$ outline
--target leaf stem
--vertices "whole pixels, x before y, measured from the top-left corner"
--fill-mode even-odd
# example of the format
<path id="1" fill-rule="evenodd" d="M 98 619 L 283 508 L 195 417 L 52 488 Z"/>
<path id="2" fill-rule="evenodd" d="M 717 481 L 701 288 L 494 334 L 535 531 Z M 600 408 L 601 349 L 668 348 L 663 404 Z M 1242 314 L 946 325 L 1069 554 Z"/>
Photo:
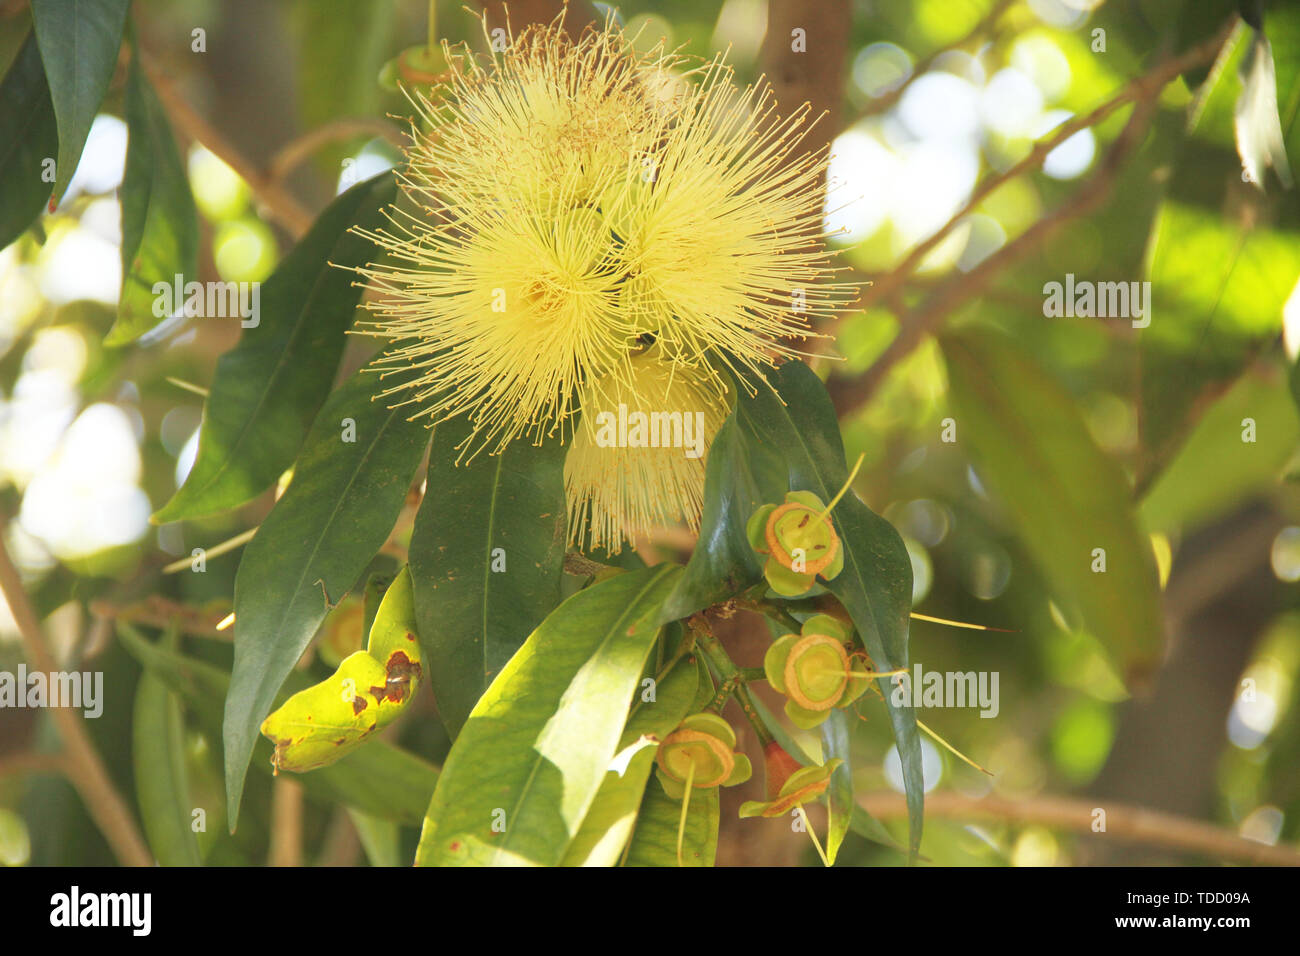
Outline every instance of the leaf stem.
<path id="1" fill-rule="evenodd" d="M 778 605 L 763 599 L 737 598 L 734 603 L 739 608 L 760 614 L 788 629 L 792 633 L 799 633 L 802 626 L 799 621 Z"/>
<path id="2" fill-rule="evenodd" d="M 696 636 L 696 644 L 712 664 L 722 679 L 722 685 L 710 708 L 716 706 L 720 710 L 728 695 L 733 695 L 752 726 L 761 745 L 765 747 L 775 740 L 759 716 L 745 682 L 745 674 L 736 666 L 711 630 L 703 615 L 694 615 L 687 623 Z"/>

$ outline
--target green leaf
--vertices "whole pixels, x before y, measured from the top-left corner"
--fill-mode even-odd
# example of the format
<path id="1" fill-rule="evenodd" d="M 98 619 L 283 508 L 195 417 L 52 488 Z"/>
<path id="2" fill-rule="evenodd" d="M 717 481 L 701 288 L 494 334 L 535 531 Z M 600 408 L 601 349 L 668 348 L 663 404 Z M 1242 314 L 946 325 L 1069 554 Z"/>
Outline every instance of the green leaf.
<path id="1" fill-rule="evenodd" d="M 346 117 L 383 116 L 381 88 L 375 78 L 396 44 L 394 29 L 397 9 L 394 5 L 358 3 L 353 0 L 295 0 L 290 12 L 297 48 L 295 59 L 299 77 L 297 101 L 304 129 L 314 129 Z M 317 156 L 320 167 L 337 177 L 349 144 L 346 140 L 326 145 Z M 367 139 L 373 133 L 363 133 L 354 138 Z"/>
<path id="2" fill-rule="evenodd" d="M 55 200 L 61 198 L 76 168 L 92 123 L 107 91 L 118 59 L 129 0 L 33 0 L 31 6 L 33 21 L 58 126 L 58 157 L 56 167 Z"/>
<path id="3" fill-rule="evenodd" d="M 390 409 L 373 397 L 377 376 L 361 370 L 329 398 L 308 435 L 292 481 L 244 551 L 235 580 L 235 654 L 231 690 L 227 699 L 224 732 L 229 819 L 233 828 L 250 754 L 277 692 L 330 609 L 353 587 L 393 528 L 430 436 L 422 424 L 406 420 L 402 409 Z"/>
<path id="4" fill-rule="evenodd" d="M 1234 111 L 1243 89 L 1238 70 L 1250 47 L 1251 30 L 1242 26 L 1230 41 L 1212 81 L 1203 86 L 1193 129 L 1173 169 L 1167 195 L 1156 214 L 1148 244 L 1147 275 L 1151 284 L 1146 318 L 1150 326 L 1138 330 L 1141 375 L 1139 417 L 1141 439 L 1137 487 L 1145 492 L 1176 453 L 1201 414 L 1229 387 L 1254 356 L 1274 342 L 1282 327 L 1282 310 L 1300 275 L 1300 192 L 1268 192 L 1244 179 L 1241 161 L 1233 149 Z"/>
<path id="5" fill-rule="evenodd" d="M 946 359 L 958 439 L 972 449 L 980 475 L 1009 514 L 1026 548 L 1046 574 L 1058 596 L 1075 603 L 1089 629 L 1130 679 L 1141 681 L 1155 671 L 1163 651 L 1163 626 L 1152 546 L 1137 521 L 1128 483 L 1119 465 L 1096 446 L 1075 403 L 1043 370 L 1018 351 L 1010 340 L 977 330 L 947 335 L 940 341 Z M 1105 573 L 1093 571 L 1098 548 L 1105 551 Z"/>
<path id="6" fill-rule="evenodd" d="M 276 769 L 302 773 L 332 764 L 365 744 L 404 713 L 418 690 L 421 672 L 421 659 L 413 611 L 411 577 L 405 568 L 385 593 L 369 635 L 368 647 L 345 656 L 331 676 L 295 695 L 262 722 L 260 732 L 274 743 Z"/>
<path id="7" fill-rule="evenodd" d="M 856 806 L 851 770 L 850 723 L 849 714 L 836 708 L 820 726 L 822 740 L 824 763 L 838 757 L 842 762 L 833 772 L 826 792 L 828 811 L 828 830 L 826 851 L 829 862 L 833 865 L 841 845 L 850 828 L 853 811 Z"/>
<path id="8" fill-rule="evenodd" d="M 438 768 L 409 752 L 380 739 L 335 764 L 297 777 L 309 798 L 326 806 L 342 804 L 380 818 L 410 825 L 419 825 L 436 783 Z M 163 679 L 174 692 L 181 695 L 204 731 L 215 737 L 221 733 L 224 701 L 230 684 L 230 674 L 215 665 L 180 654 L 147 641 L 132 628 L 119 622 L 118 632 L 124 646 L 147 670 Z M 279 704 L 312 682 L 305 673 L 293 673 L 275 700 Z M 254 753 L 257 770 L 271 776 L 271 743 L 260 738 Z"/>
<path id="9" fill-rule="evenodd" d="M 51 190 L 51 183 L 42 178 L 45 159 L 53 159 L 58 148 L 57 130 L 53 107 L 35 35 L 29 34 L 0 85 L 0 248 L 6 247 L 25 231 L 44 209 Z"/>
<path id="10" fill-rule="evenodd" d="M 617 863 L 632 834 L 648 779 L 654 766 L 659 742 L 674 730 L 691 709 L 699 684 L 697 666 L 689 660 L 681 660 L 656 684 L 654 701 L 636 701 L 618 746 L 618 754 L 628 753 L 629 748 L 636 748 L 621 770 L 608 770 L 593 802 L 562 860 L 565 866 L 612 866 Z"/>
<path id="11" fill-rule="evenodd" d="M 678 867 L 677 840 L 681 814 L 681 802 L 665 793 L 658 777 L 654 775 L 646 788 L 636 820 L 636 825 L 624 865 L 636 867 Z M 720 814 L 720 787 L 696 790 L 691 794 L 682 844 L 682 862 L 686 867 L 711 867 L 715 864 Z"/>
<path id="12" fill-rule="evenodd" d="M 458 467 L 456 446 L 469 434 L 465 423 L 451 420 L 436 427 L 430 453 L 427 492 L 416 517 L 409 549 L 419 634 L 440 716 L 453 740 L 489 683 L 559 601 L 565 544 L 566 512 L 563 479 L 564 446 L 554 441 L 536 447 L 526 442 L 514 442 L 498 455 L 481 454 Z"/>
<path id="13" fill-rule="evenodd" d="M 1290 389 L 1281 374 L 1244 374 L 1224 397 L 1208 410 L 1182 448 L 1142 500 L 1139 512 L 1149 530 L 1177 533 L 1224 517 L 1251 497 L 1270 494 L 1300 441 L 1300 420 L 1297 415 L 1297 366 L 1292 367 Z M 1254 441 L 1242 441 L 1247 418 L 1252 424 Z"/>
<path id="14" fill-rule="evenodd" d="M 400 856 L 400 829 L 394 821 L 376 817 L 354 809 L 349 809 L 348 813 L 371 866 L 378 867 L 396 867 L 401 865 Z"/>
<path id="15" fill-rule="evenodd" d="M 787 475 L 783 461 L 771 448 L 745 439 L 735 410 L 720 429 L 709 450 L 699 540 L 678 585 L 660 613 L 660 621 L 683 619 L 758 582 L 762 576 L 762 561 L 749 544 L 745 532 L 746 523 L 755 510 L 765 503 L 779 500 L 786 490 Z"/>
<path id="16" fill-rule="evenodd" d="M 1186 0 L 1173 15 L 1178 37 L 1170 54 L 1188 50 L 1200 43 L 1209 40 L 1238 9 L 1238 0 Z M 1200 85 L 1210 73 L 1210 65 L 1200 65 L 1184 71 L 1183 77 L 1190 89 Z"/>
<path id="17" fill-rule="evenodd" d="M 494 680 L 472 712 L 450 752 L 428 810 L 416 860 L 418 865 L 558 865 L 580 826 L 617 751 L 632 699 L 658 630 L 643 624 L 665 599 L 682 570 L 674 565 L 617 575 L 575 594 L 547 617 Z"/>
<path id="18" fill-rule="evenodd" d="M 186 172 L 162 107 L 139 68 L 138 57 L 133 57 L 126 88 L 125 111 L 129 136 L 124 178 L 120 191 L 122 210 L 122 240 L 121 251 L 123 280 L 117 319 L 105 339 L 105 345 L 121 345 L 134 340 L 169 317 L 154 314 L 155 282 L 172 286 L 176 276 L 197 278 L 198 227 L 196 211 Z"/>
<path id="19" fill-rule="evenodd" d="M 1264 29 L 1272 47 L 1276 77 L 1277 106 L 1287 154 L 1294 174 L 1293 179 L 1300 179 L 1300 7 L 1294 4 L 1273 4 L 1264 18 Z"/>
<path id="20" fill-rule="evenodd" d="M 184 750 L 184 725 L 179 698 L 157 674 L 147 669 L 137 685 L 133 721 L 133 752 L 137 798 L 148 843 L 157 861 L 164 866 L 198 866 L 202 864 L 200 849 L 191 826 L 192 805 L 186 776 Z"/>
<path id="21" fill-rule="evenodd" d="M 314 417 L 332 384 L 361 290 L 353 285 L 358 277 L 346 268 L 366 263 L 375 252 L 371 242 L 347 230 L 354 224 L 372 229 L 382 221 L 382 208 L 393 200 L 395 189 L 393 174 L 385 172 L 350 189 L 331 204 L 261 288 L 259 324 L 246 328 L 238 345 L 220 358 L 204 411 L 196 460 L 183 486 L 151 519 L 157 524 L 206 516 L 239 506 L 269 487 L 290 466 Z"/>
<path id="22" fill-rule="evenodd" d="M 878 671 L 908 667 L 908 633 L 912 583 L 911 562 L 900 535 L 888 522 L 871 511 L 855 494 L 847 494 L 831 513 L 844 551 L 844 570 L 826 585 L 845 607 Z M 846 482 L 848 475 L 837 419 L 823 384 L 803 362 L 791 361 L 768 373 L 772 389 L 757 381 L 753 396 L 743 391 L 737 405 L 740 417 L 758 446 L 781 456 L 787 464 L 790 490 L 813 492 L 828 503 Z M 893 704 L 890 679 L 880 678 L 879 684 L 900 754 L 909 813 L 909 848 L 913 858 L 918 851 L 921 837 L 924 793 L 919 738 L 912 706 Z"/>

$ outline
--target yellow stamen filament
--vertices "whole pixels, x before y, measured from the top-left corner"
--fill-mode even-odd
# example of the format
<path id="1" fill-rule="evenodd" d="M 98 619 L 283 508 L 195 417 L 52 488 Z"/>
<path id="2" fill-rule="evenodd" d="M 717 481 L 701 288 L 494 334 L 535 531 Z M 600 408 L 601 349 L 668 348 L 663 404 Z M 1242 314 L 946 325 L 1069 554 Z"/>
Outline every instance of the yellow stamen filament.
<path id="1" fill-rule="evenodd" d="M 676 854 L 679 867 L 684 867 L 683 856 L 683 842 L 688 810 L 692 792 L 695 767 L 695 761 L 692 757 L 685 783 L 685 791 L 683 797 L 677 837 Z"/>
<path id="2" fill-rule="evenodd" d="M 204 554 L 205 559 L 218 556 L 241 546 L 253 538 L 259 528 L 253 527 L 215 546 L 205 549 Z M 163 567 L 163 574 L 172 574 L 192 567 L 193 557 L 184 557 Z"/>
<path id="3" fill-rule="evenodd" d="M 821 513 L 817 515 L 814 521 L 819 521 L 825 518 L 835 506 L 849 490 L 865 459 L 865 451 L 859 457 L 845 482 L 839 491 L 825 507 Z"/>
<path id="4" fill-rule="evenodd" d="M 968 765 L 991 777 L 995 775 L 994 774 L 973 761 L 959 751 L 921 721 L 917 718 L 916 722 L 918 726 L 935 740 Z"/>
<path id="5" fill-rule="evenodd" d="M 1007 629 L 952 620 L 911 612 L 910 617 L 914 619 L 960 628 L 1007 633 L 1015 633 Z"/>
<path id="6" fill-rule="evenodd" d="M 802 821 L 805 829 L 809 835 L 818 854 L 824 866 L 829 867 L 830 864 L 812 825 L 803 808 L 802 804 L 798 804 L 795 809 Z"/>

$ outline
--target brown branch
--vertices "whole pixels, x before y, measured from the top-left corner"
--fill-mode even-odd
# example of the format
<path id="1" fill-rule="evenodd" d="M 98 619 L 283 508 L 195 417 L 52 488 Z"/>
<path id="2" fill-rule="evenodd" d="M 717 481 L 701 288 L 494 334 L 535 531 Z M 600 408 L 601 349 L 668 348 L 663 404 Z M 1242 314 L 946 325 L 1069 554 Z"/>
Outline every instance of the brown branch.
<path id="1" fill-rule="evenodd" d="M 860 308 L 864 310 L 893 295 L 927 256 L 982 202 L 1004 184 L 1024 174 L 1038 169 L 1052 151 L 1079 132 L 1099 124 L 1129 103 L 1153 99 L 1168 84 L 1188 69 L 1213 60 L 1237 23 L 1234 15 L 1214 37 L 1176 57 L 1168 59 L 1151 71 L 1130 82 L 1117 94 L 1087 114 L 1073 118 L 1057 127 L 1046 137 L 1038 142 L 1025 157 L 1005 170 L 982 181 L 961 208 L 937 231 L 915 246 L 900 263 L 864 294 Z"/>
<path id="2" fill-rule="evenodd" d="M 312 214 L 284 187 L 255 166 L 205 119 L 196 112 L 179 92 L 171 79 L 150 57 L 139 51 L 141 66 L 173 123 L 191 142 L 198 142 L 221 159 L 243 178 L 262 209 L 296 239 L 306 233 L 313 220 Z"/>
<path id="3" fill-rule="evenodd" d="M 270 161 L 267 177 L 270 182 L 279 183 L 294 169 L 309 158 L 316 151 L 327 144 L 367 134 L 383 139 L 392 145 L 399 147 L 405 146 L 406 138 L 392 123 L 377 117 L 353 117 L 338 119 L 320 126 L 291 141 L 279 149 Z"/>
<path id="4" fill-rule="evenodd" d="M 837 411 L 842 414 L 854 411 L 869 400 L 894 364 L 907 355 L 954 310 L 982 292 L 997 273 L 1025 257 L 1066 223 L 1093 211 L 1104 203 L 1123 164 L 1140 142 L 1156 105 L 1153 97 L 1139 102 L 1122 133 L 1116 140 L 1098 171 L 1061 206 L 990 256 L 969 272 L 949 280 L 908 316 L 898 335 L 862 376 L 852 380 L 833 380 L 827 385 Z"/>
<path id="5" fill-rule="evenodd" d="M 928 817 L 964 820 L 981 819 L 1020 824 L 1035 824 L 1057 829 L 1080 831 L 1102 840 L 1110 838 L 1226 860 L 1276 866 L 1300 866 L 1300 849 L 1288 846 L 1272 846 L 1243 838 L 1230 830 L 1212 824 L 1135 806 L 1048 795 L 1017 800 L 993 795 L 975 798 L 952 792 L 939 792 L 926 795 L 925 808 Z M 860 805 L 877 819 L 904 818 L 908 812 L 903 794 L 877 792 L 858 797 Z M 1094 811 L 1099 808 L 1105 811 L 1105 833 L 1093 832 Z"/>
<path id="6" fill-rule="evenodd" d="M 968 202 L 937 233 L 916 247 L 902 263 L 864 297 L 863 309 L 896 290 L 925 255 L 972 210 L 977 203 L 1004 182 L 1041 162 L 1048 152 L 1083 125 L 1098 122 L 1132 100 L 1137 104 L 1128 122 L 1097 171 L 1063 205 L 967 273 L 951 278 L 906 318 L 898 335 L 863 375 L 854 379 L 834 379 L 827 385 L 840 415 L 858 409 L 872 397 L 894 364 L 911 352 L 951 311 L 983 292 L 998 272 L 1028 255 L 1035 247 L 1069 221 L 1094 211 L 1106 201 L 1121 167 L 1139 143 L 1163 87 L 1187 69 L 1213 59 L 1236 24 L 1235 16 L 1211 39 L 1170 60 L 1129 84 L 1122 93 L 1081 119 L 1067 124 L 1037 146 L 1023 162 L 981 184 Z"/>
<path id="7" fill-rule="evenodd" d="M 141 600 L 127 604 L 116 604 L 111 601 L 101 599 L 90 602 L 89 609 L 92 615 L 104 621 L 121 620 L 160 629 L 175 625 L 188 634 L 229 639 L 231 631 L 218 631 L 216 625 L 229 614 L 227 610 L 209 610 L 195 607 L 174 601 L 159 595 L 151 595 Z"/>
<path id="8" fill-rule="evenodd" d="M 66 707 L 52 707 L 49 712 L 63 744 L 68 777 L 76 789 L 88 813 L 122 865 L 153 866 L 154 858 L 138 829 L 135 818 L 115 787 L 83 724 L 83 718 L 76 710 Z M 37 616 L 23 587 L 20 575 L 2 540 L 8 520 L 0 517 L 0 589 L 18 626 L 26 655 L 36 670 L 52 674 L 57 670 Z"/>
<path id="9" fill-rule="evenodd" d="M 893 107 L 915 80 L 929 72 L 942 56 L 965 48 L 987 33 L 996 33 L 995 28 L 999 19 L 1017 0 L 1000 0 L 964 37 L 929 54 L 917 63 L 908 77 L 896 87 L 873 99 L 861 113 L 861 118 L 882 113 Z"/>

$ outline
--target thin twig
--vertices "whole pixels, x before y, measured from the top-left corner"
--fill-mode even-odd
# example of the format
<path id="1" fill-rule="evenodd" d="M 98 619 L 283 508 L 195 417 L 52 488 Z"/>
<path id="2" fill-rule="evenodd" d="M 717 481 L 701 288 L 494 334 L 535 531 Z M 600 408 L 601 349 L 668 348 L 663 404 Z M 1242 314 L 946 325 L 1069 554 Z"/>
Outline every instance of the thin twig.
<path id="1" fill-rule="evenodd" d="M 0 778 L 10 775 L 19 775 L 37 773 L 68 773 L 68 762 L 62 754 L 52 753 L 33 753 L 21 753 L 0 757 Z"/>
<path id="2" fill-rule="evenodd" d="M 397 147 L 405 146 L 406 138 L 392 123 L 377 117 L 352 117 L 338 119 L 315 128 L 291 141 L 277 151 L 270 161 L 267 179 L 273 183 L 279 183 L 292 171 L 323 146 L 337 141 L 350 139 L 360 135 L 370 134 Z"/>
<path id="3" fill-rule="evenodd" d="M 995 28 L 999 19 L 1017 0 L 1000 0 L 964 37 L 929 54 L 917 63 L 907 78 L 896 87 L 872 99 L 860 115 L 865 117 L 885 112 L 894 106 L 913 82 L 930 71 L 936 62 L 945 55 L 964 49 L 987 33 L 996 33 Z"/>
<path id="4" fill-rule="evenodd" d="M 1066 121 L 1037 143 L 1025 157 L 1005 170 L 983 180 L 959 210 L 938 230 L 916 245 L 900 263 L 865 292 L 859 308 L 865 310 L 893 295 L 930 253 L 987 198 L 1007 182 L 1039 168 L 1050 153 L 1080 131 L 1096 126 L 1127 104 L 1156 97 L 1165 86 L 1188 69 L 1212 60 L 1231 33 L 1237 20 L 1233 16 L 1214 37 L 1176 57 L 1166 60 L 1150 72 L 1131 81 L 1113 97 L 1086 114 Z"/>
<path id="5" fill-rule="evenodd" d="M 128 604 L 119 604 L 103 599 L 92 601 L 88 608 L 95 618 L 107 621 L 120 620 L 162 629 L 174 624 L 184 633 L 209 637 L 229 637 L 228 632 L 217 630 L 217 625 L 228 613 L 224 610 L 211 610 L 195 607 L 171 600 L 159 595 L 152 595 Z"/>
<path id="6" fill-rule="evenodd" d="M 927 794 L 925 809 L 928 817 L 967 820 L 981 819 L 1080 831 L 1102 840 L 1110 839 L 1153 846 L 1221 859 L 1268 865 L 1300 866 L 1300 849 L 1288 846 L 1272 846 L 1243 838 L 1231 830 L 1200 821 L 1130 805 L 1050 795 L 1013 799 L 993 795 L 976 798 L 948 791 Z M 859 796 L 859 804 L 877 819 L 902 818 L 908 813 L 903 795 L 890 792 L 876 792 Z M 1098 809 L 1104 810 L 1105 832 L 1093 832 Z"/>
<path id="7" fill-rule="evenodd" d="M 1067 222 L 1092 212 L 1104 203 L 1123 164 L 1140 142 L 1156 105 L 1156 98 L 1152 96 L 1139 102 L 1097 172 L 1062 205 L 968 272 L 947 282 L 911 313 L 895 338 L 863 375 L 853 380 L 833 379 L 827 385 L 838 413 L 842 415 L 855 411 L 870 399 L 895 363 L 907 355 L 953 311 L 982 292 L 998 273 L 1029 254 Z"/>
<path id="8" fill-rule="evenodd" d="M 179 92 L 171 79 L 156 64 L 151 57 L 139 51 L 141 66 L 158 96 L 174 126 L 181 130 L 189 140 L 199 143 L 221 159 L 243 179 L 262 207 L 295 238 L 301 237 L 311 225 L 313 217 L 285 187 L 272 179 L 245 157 L 214 127 L 194 110 Z"/>
<path id="9" fill-rule="evenodd" d="M 152 866 L 155 861 L 137 826 L 134 816 L 116 789 L 82 722 L 82 716 L 72 707 L 52 707 L 50 714 L 64 747 L 68 775 L 89 814 L 122 864 L 136 866 Z M 23 587 L 20 574 L 11 559 L 3 539 L 8 520 L 0 516 L 0 590 L 18 627 L 26 655 L 37 670 L 53 674 L 57 669 L 37 616 Z"/>

